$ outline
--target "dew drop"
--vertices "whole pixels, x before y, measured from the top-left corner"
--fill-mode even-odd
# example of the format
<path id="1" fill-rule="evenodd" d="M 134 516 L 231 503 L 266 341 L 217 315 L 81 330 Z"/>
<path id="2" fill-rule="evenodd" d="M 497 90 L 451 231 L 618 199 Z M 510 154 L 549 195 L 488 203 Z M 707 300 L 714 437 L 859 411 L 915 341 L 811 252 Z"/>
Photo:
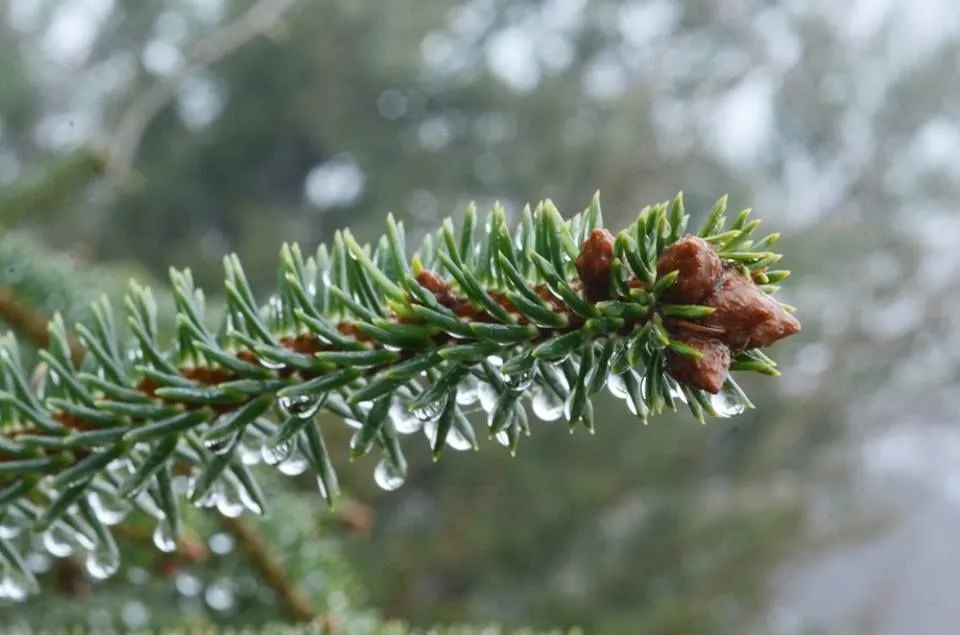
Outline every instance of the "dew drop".
<path id="1" fill-rule="evenodd" d="M 681 402 L 685 404 L 687 403 L 687 398 L 679 383 L 671 378 L 668 378 L 668 383 L 670 395 L 673 399 L 679 400 Z"/>
<path id="2" fill-rule="evenodd" d="M 377 485 L 382 489 L 386 491 L 393 491 L 399 488 L 403 483 L 406 476 L 405 471 L 399 468 L 387 457 L 382 457 L 376 466 L 374 472 L 374 479 Z"/>
<path id="3" fill-rule="evenodd" d="M 241 502 L 239 494 L 234 486 L 232 484 L 224 486 L 216 500 L 216 507 L 220 514 L 229 518 L 236 518 L 242 515 L 245 508 L 244 504 Z"/>
<path id="4" fill-rule="evenodd" d="M 284 363 L 273 360 L 266 357 L 259 357 L 258 360 L 261 366 L 270 370 L 279 370 L 285 367 Z"/>
<path id="5" fill-rule="evenodd" d="M 0 597 L 2 597 L 17 602 L 21 602 L 25 600 L 31 592 L 38 591 L 36 581 L 29 575 L 21 571 L 10 568 L 8 568 L 0 579 Z"/>
<path id="6" fill-rule="evenodd" d="M 445 441 L 446 445 L 456 451 L 466 451 L 472 449 L 473 446 L 469 439 L 455 427 L 452 427 L 449 431 Z"/>
<path id="7" fill-rule="evenodd" d="M 493 411 L 498 400 L 498 395 L 495 388 L 486 382 L 479 382 L 477 388 L 478 399 L 483 410 L 489 413 Z"/>
<path id="8" fill-rule="evenodd" d="M 181 571 L 177 575 L 175 581 L 175 587 L 180 594 L 186 597 L 195 597 L 200 593 L 203 587 L 202 583 L 199 578 L 189 573 Z"/>
<path id="9" fill-rule="evenodd" d="M 523 372 L 506 374 L 501 373 L 501 377 L 507 388 L 516 392 L 522 392 L 528 389 L 532 383 L 535 375 L 534 370 L 532 369 Z"/>
<path id="10" fill-rule="evenodd" d="M 204 446 L 214 454 L 219 456 L 227 453 L 230 449 L 237 437 L 239 433 L 235 433 L 225 438 L 207 439 L 204 440 Z"/>
<path id="11" fill-rule="evenodd" d="M 250 442 L 242 441 L 237 447 L 237 452 L 242 463 L 247 466 L 251 466 L 259 464 L 262 460 L 261 449 L 259 445 L 248 443 Z"/>
<path id="12" fill-rule="evenodd" d="M 389 407 L 388 414 L 397 433 L 402 434 L 412 434 L 420 430 L 424 423 L 410 412 L 406 405 L 396 402 Z"/>
<path id="13" fill-rule="evenodd" d="M 318 490 L 322 497 L 327 498 L 329 497 L 329 493 L 325 484 L 322 477 L 318 476 L 316 480 L 317 484 Z"/>
<path id="14" fill-rule="evenodd" d="M 88 494 L 88 500 L 97 518 L 105 525 L 112 526 L 117 524 L 123 520 L 129 512 L 131 507 L 127 502 L 115 494 L 98 491 L 93 491 Z"/>
<path id="15" fill-rule="evenodd" d="M 54 525 L 43 534 L 42 541 L 44 548 L 53 556 L 57 558 L 64 558 L 72 554 L 74 550 L 74 545 L 67 531 L 60 523 Z"/>
<path id="16" fill-rule="evenodd" d="M 204 598 L 207 604 L 214 610 L 220 612 L 225 612 L 231 610 L 235 604 L 235 595 L 230 581 L 226 579 L 219 579 L 208 586 L 204 593 Z"/>
<path id="17" fill-rule="evenodd" d="M 98 549 L 88 552 L 85 561 L 85 568 L 88 574 L 95 579 L 100 580 L 104 580 L 115 574 L 119 568 L 120 559 L 119 554 L 116 549 L 109 545 L 103 545 Z"/>
<path id="18" fill-rule="evenodd" d="M 254 498 L 244 485 L 238 484 L 237 489 L 240 502 L 250 512 L 258 516 L 263 515 L 263 509 L 259 503 Z"/>
<path id="19" fill-rule="evenodd" d="M 616 374 L 611 374 L 607 381 L 607 387 L 609 391 L 615 398 L 623 400 L 629 398 L 627 385 L 622 375 Z"/>
<path id="20" fill-rule="evenodd" d="M 327 394 L 325 393 L 320 396 L 301 395 L 294 397 L 279 397 L 278 404 L 280 408 L 287 416 L 291 416 L 306 419 L 313 417 L 317 412 L 326 400 Z"/>
<path id="21" fill-rule="evenodd" d="M 304 473 L 308 467 L 308 462 L 304 456 L 298 451 L 292 454 L 288 458 L 277 465 L 278 470 L 282 473 L 288 476 L 296 476 Z"/>
<path id="22" fill-rule="evenodd" d="M 468 374 L 459 384 L 457 388 L 456 400 L 458 405 L 465 406 L 471 405 L 479 399 L 478 390 L 478 382 L 474 376 Z"/>
<path id="23" fill-rule="evenodd" d="M 155 547 L 161 551 L 167 553 L 173 552 L 176 548 L 176 541 L 174 540 L 172 526 L 168 519 L 164 518 L 159 520 L 153 533 L 152 538 Z"/>
<path id="24" fill-rule="evenodd" d="M 420 406 L 413 410 L 413 415 L 420 421 L 424 423 L 436 421 L 440 416 L 444 407 L 444 400 L 440 399 L 428 404 Z"/>
<path id="25" fill-rule="evenodd" d="M 533 412 L 541 421 L 550 422 L 560 419 L 564 414 L 564 400 L 553 392 L 553 391 L 542 386 L 538 386 L 534 391 L 532 397 L 531 405 Z"/>
<path id="26" fill-rule="evenodd" d="M 261 453 L 264 463 L 271 466 L 276 466 L 289 458 L 293 453 L 296 445 L 293 439 L 289 439 L 278 443 L 270 440 L 265 442 L 261 449 Z"/>
<path id="27" fill-rule="evenodd" d="M 0 516 L 0 539 L 10 539 L 15 537 L 20 534 L 24 521 L 23 517 L 14 516 L 14 512 L 11 508 L 4 516 Z"/>
<path id="28" fill-rule="evenodd" d="M 738 397 L 735 392 L 725 387 L 718 393 L 709 397 L 711 405 L 719 417 L 726 418 L 735 416 L 743 413 L 745 409 L 745 405 Z"/>

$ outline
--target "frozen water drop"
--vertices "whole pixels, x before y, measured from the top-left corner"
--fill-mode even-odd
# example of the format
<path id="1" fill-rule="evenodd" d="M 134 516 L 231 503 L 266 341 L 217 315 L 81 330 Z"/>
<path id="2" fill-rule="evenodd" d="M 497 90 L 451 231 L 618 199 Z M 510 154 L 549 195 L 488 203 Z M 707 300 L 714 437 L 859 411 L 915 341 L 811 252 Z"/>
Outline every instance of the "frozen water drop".
<path id="1" fill-rule="evenodd" d="M 531 405 L 533 412 L 541 421 L 550 422 L 560 419 L 564 414 L 564 402 L 562 398 L 557 395 L 551 390 L 539 385 L 534 391 L 532 397 Z"/>
<path id="2" fill-rule="evenodd" d="M 710 404 L 716 412 L 717 416 L 725 418 L 732 417 L 743 413 L 745 409 L 745 405 L 739 398 L 736 393 L 725 386 L 718 394 L 710 395 Z"/>
<path id="3" fill-rule="evenodd" d="M 362 428 L 362 422 L 351 418 L 345 418 L 343 421 L 350 427 L 354 429 L 358 429 Z"/>
<path id="4" fill-rule="evenodd" d="M 89 575 L 95 579 L 100 580 L 104 580 L 115 574 L 119 568 L 120 561 L 118 551 L 111 545 L 102 545 L 101 547 L 88 553 L 85 560 L 85 568 Z"/>
<path id="5" fill-rule="evenodd" d="M 131 505 L 115 494 L 98 491 L 93 491 L 88 494 L 88 501 L 93 509 L 96 516 L 103 524 L 110 526 L 115 525 L 122 521 L 130 511 Z"/>
<path id="6" fill-rule="evenodd" d="M 176 548 L 176 542 L 173 536 L 173 531 L 171 522 L 166 518 L 159 520 L 153 533 L 152 538 L 155 547 L 161 551 L 167 553 L 173 552 Z"/>
<path id="7" fill-rule="evenodd" d="M 327 394 L 320 395 L 322 396 L 301 395 L 293 397 L 280 397 L 278 401 L 279 407 L 286 415 L 303 419 L 308 419 L 315 415 L 326 400 Z"/>
<path id="8" fill-rule="evenodd" d="M 42 541 L 44 548 L 53 556 L 57 558 L 64 558 L 72 554 L 74 550 L 74 545 L 69 534 L 62 524 L 57 523 L 43 534 Z"/>
<path id="9" fill-rule="evenodd" d="M 278 443 L 274 440 L 268 440 L 263 446 L 261 452 L 264 463 L 271 466 L 276 466 L 289 458 L 293 453 L 296 445 L 293 439 L 289 439 Z"/>
<path id="10" fill-rule="evenodd" d="M 510 438 L 507 430 L 502 430 L 495 435 L 495 437 L 497 442 L 501 445 L 505 447 L 510 447 Z"/>
<path id="11" fill-rule="evenodd" d="M 402 434 L 411 434 L 420 430 L 423 424 L 419 419 L 410 412 L 406 405 L 399 403 L 394 403 L 389 407 L 388 415 L 392 422 L 397 433 Z"/>
<path id="12" fill-rule="evenodd" d="M 376 466 L 374 472 L 374 479 L 377 485 L 382 489 L 386 491 L 392 491 L 398 489 L 403 483 L 406 476 L 405 471 L 396 466 L 388 457 L 382 457 Z"/>

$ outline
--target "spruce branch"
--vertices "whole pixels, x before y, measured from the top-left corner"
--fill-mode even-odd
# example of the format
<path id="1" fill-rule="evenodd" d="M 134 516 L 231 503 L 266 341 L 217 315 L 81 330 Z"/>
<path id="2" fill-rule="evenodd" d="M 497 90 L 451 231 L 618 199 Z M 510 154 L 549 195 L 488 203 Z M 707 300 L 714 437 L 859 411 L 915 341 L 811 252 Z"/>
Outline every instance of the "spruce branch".
<path id="1" fill-rule="evenodd" d="M 449 219 L 408 260 L 403 226 L 388 215 L 386 232 L 374 246 L 362 245 L 346 230 L 306 259 L 296 244 L 281 247 L 277 292 L 265 306 L 258 306 L 236 255 L 225 257 L 226 312 L 215 328 L 206 327 L 205 297 L 188 270 L 170 273 L 178 317 L 173 346 L 161 346 L 152 291 L 132 282 L 124 318 L 133 336 L 132 346 L 120 346 L 116 313 L 105 298 L 94 305 L 92 324 L 74 329 L 88 355 L 75 365 L 64 320 L 56 315 L 50 323 L 43 390 L 31 390 L 12 334 L 0 351 L 0 528 L 0 557 L 9 573 L 20 569 L 12 535 L 41 532 L 94 549 L 113 549 L 105 511 L 134 506 L 158 519 L 153 542 L 163 549 L 175 544 L 181 524 L 175 477 L 186 469 L 188 500 L 198 506 L 263 513 L 266 505 L 249 468 L 258 458 L 289 474 L 311 469 L 323 496 L 332 504 L 340 488 L 317 414 L 327 410 L 355 428 L 350 457 L 381 453 L 373 477 L 384 490 L 399 488 L 407 472 L 400 437 L 423 430 L 436 458 L 444 448 L 476 449 L 476 433 L 467 415 L 483 410 L 488 434 L 515 452 L 521 436 L 531 431 L 526 403 L 536 418 L 594 430 L 592 397 L 607 387 L 641 421 L 684 404 L 696 420 L 733 415 L 752 405 L 729 372 L 742 370 L 777 376 L 775 364 L 762 350 L 801 328 L 789 309 L 771 297 L 787 271 L 771 269 L 781 257 L 769 250 L 778 237 L 753 238 L 758 224 L 745 209 L 727 225 L 725 198 L 719 200 L 696 235 L 689 235 L 682 197 L 642 210 L 635 221 L 615 236 L 604 228 L 598 195 L 587 210 L 566 221 L 550 201 L 525 209 L 512 229 L 501 206 L 495 206 L 481 227 L 471 206 L 458 232 Z"/>

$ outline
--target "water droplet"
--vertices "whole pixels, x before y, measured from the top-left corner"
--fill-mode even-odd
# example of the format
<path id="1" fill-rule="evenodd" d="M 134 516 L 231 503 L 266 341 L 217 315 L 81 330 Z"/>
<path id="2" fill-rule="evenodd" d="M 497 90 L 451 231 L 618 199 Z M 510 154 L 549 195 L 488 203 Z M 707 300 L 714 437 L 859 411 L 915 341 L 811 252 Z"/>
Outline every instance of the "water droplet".
<path id="1" fill-rule="evenodd" d="M 186 597 L 195 597 L 202 591 L 203 587 L 202 583 L 199 578 L 189 573 L 181 571 L 177 575 L 175 579 L 175 587 L 180 594 Z"/>
<path id="2" fill-rule="evenodd" d="M 247 466 L 258 465 L 262 460 L 261 447 L 257 441 L 252 442 L 242 441 L 237 447 L 237 452 L 242 463 Z"/>
<path id="3" fill-rule="evenodd" d="M 687 403 L 687 398 L 680 385 L 677 381 L 669 377 L 667 379 L 668 381 L 669 391 L 672 398 L 680 401 L 685 404 Z"/>
<path id="4" fill-rule="evenodd" d="M 259 503 L 255 500 L 249 491 L 242 484 L 238 484 L 237 489 L 240 502 L 247 510 L 256 515 L 263 515 L 263 510 Z"/>
<path id="5" fill-rule="evenodd" d="M 352 450 L 356 450 L 360 444 L 361 438 L 361 432 L 357 431 L 351 438 L 349 445 Z M 368 453 L 372 446 L 371 444 L 364 452 L 364 454 Z"/>
<path id="6" fill-rule="evenodd" d="M 502 380 L 508 389 L 518 392 L 522 392 L 528 389 L 533 382 L 535 371 L 531 369 L 529 370 L 517 373 L 505 374 L 501 373 Z"/>
<path id="7" fill-rule="evenodd" d="M 496 434 L 495 438 L 499 444 L 505 447 L 510 447 L 510 438 L 507 430 L 502 430 Z"/>
<path id="8" fill-rule="evenodd" d="M 615 398 L 623 400 L 629 398 L 627 385 L 622 375 L 616 374 L 611 374 L 607 381 L 607 387 L 609 391 Z"/>
<path id="9" fill-rule="evenodd" d="M 462 379 L 458 386 L 456 398 L 457 403 L 462 406 L 467 406 L 476 402 L 479 398 L 477 390 L 478 382 L 473 375 L 469 374 Z"/>
<path id="10" fill-rule="evenodd" d="M 217 455 L 222 455 L 226 453 L 230 450 L 231 446 L 236 439 L 239 433 L 234 433 L 234 434 L 224 438 L 208 439 L 204 439 L 204 446 L 214 454 Z"/>
<path id="11" fill-rule="evenodd" d="M 398 489 L 403 483 L 406 476 L 405 471 L 399 468 L 387 457 L 382 457 L 376 466 L 374 472 L 374 479 L 377 485 L 382 489 L 386 491 L 392 491 Z"/>
<path id="12" fill-rule="evenodd" d="M 406 405 L 395 401 L 389 408 L 388 415 L 392 422 L 397 433 L 402 434 L 412 434 L 420 430 L 424 423 L 411 413 Z"/>
<path id="13" fill-rule="evenodd" d="M 455 427 L 451 427 L 445 441 L 446 445 L 456 451 L 466 451 L 472 449 L 473 446 L 469 439 Z"/>
<path id="14" fill-rule="evenodd" d="M 15 514 L 13 509 L 9 509 L 4 516 L 0 517 L 0 539 L 8 539 L 13 538 L 20 534 L 22 527 L 25 523 L 25 519 Z"/>
<path id="15" fill-rule="evenodd" d="M 17 602 L 21 602 L 25 600 L 29 594 L 38 590 L 36 581 L 31 576 L 24 572 L 10 568 L 7 568 L 0 579 L 0 597 L 1 597 Z"/>
<path id="16" fill-rule="evenodd" d="M 479 382 L 477 388 L 478 399 L 483 410 L 489 413 L 493 411 L 498 400 L 498 395 L 495 388 L 486 382 Z"/>
<path id="17" fill-rule="evenodd" d="M 231 610 L 235 604 L 235 595 L 233 589 L 233 585 L 229 579 L 221 578 L 209 585 L 204 592 L 204 599 L 209 606 L 216 611 L 223 612 Z"/>
<path id="18" fill-rule="evenodd" d="M 318 476 L 316 481 L 319 493 L 322 497 L 327 498 L 329 495 L 327 488 L 322 478 L 323 477 Z"/>
<path id="19" fill-rule="evenodd" d="M 96 516 L 103 524 L 110 526 L 115 525 L 122 521 L 130 511 L 131 505 L 115 494 L 98 491 L 93 491 L 88 494 L 88 501 L 93 509 Z"/>
<path id="20" fill-rule="evenodd" d="M 235 544 L 234 538 L 228 533 L 221 532 L 211 536 L 208 542 L 212 551 L 219 555 L 224 555 L 233 551 Z"/>
<path id="21" fill-rule="evenodd" d="M 343 421 L 350 427 L 354 429 L 358 429 L 362 428 L 362 422 L 354 419 L 349 418 L 345 418 Z"/>
<path id="22" fill-rule="evenodd" d="M 303 419 L 308 419 L 314 416 L 326 400 L 327 394 L 325 393 L 319 396 L 301 395 L 294 397 L 279 397 L 278 404 L 281 410 L 288 416 L 297 417 Z"/>
<path id="23" fill-rule="evenodd" d="M 709 395 L 710 403 L 719 417 L 726 418 L 738 415 L 744 412 L 745 406 L 736 393 L 725 386 L 717 395 Z"/>
<path id="24" fill-rule="evenodd" d="M 533 392 L 531 404 L 533 412 L 541 421 L 550 422 L 560 419 L 564 414 L 564 400 L 551 390 L 539 385 Z"/>
<path id="25" fill-rule="evenodd" d="M 431 403 L 420 406 L 413 410 L 413 415 L 420 421 L 424 423 L 435 421 L 439 418 L 445 405 L 444 401 L 442 398 Z"/>
<path id="26" fill-rule="evenodd" d="M 493 367 L 498 368 L 503 365 L 503 358 L 498 355 L 492 355 L 487 358 L 487 362 Z"/>
<path id="27" fill-rule="evenodd" d="M 172 525 L 168 519 L 164 518 L 159 520 L 153 533 L 152 538 L 153 542 L 157 549 L 166 553 L 170 553 L 175 550 L 177 545 L 173 535 Z"/>
<path id="28" fill-rule="evenodd" d="M 119 568 L 120 561 L 119 554 L 115 548 L 111 545 L 103 545 L 98 549 L 88 552 L 85 562 L 85 568 L 89 575 L 95 579 L 100 580 L 104 580 L 115 574 Z"/>
<path id="29" fill-rule="evenodd" d="M 271 466 L 276 466 L 289 458 L 297 447 L 294 439 L 290 439 L 278 443 L 272 440 L 268 440 L 262 447 L 261 453 L 264 463 Z"/>
<path id="30" fill-rule="evenodd" d="M 279 370 L 284 368 L 286 364 L 264 357 L 259 357 L 258 360 L 261 366 L 270 370 Z"/>
<path id="31" fill-rule="evenodd" d="M 304 456 L 299 451 L 294 453 L 284 461 L 278 464 L 277 468 L 282 473 L 289 476 L 296 476 L 304 473 L 308 467 L 308 462 Z"/>
<path id="32" fill-rule="evenodd" d="M 72 554 L 74 550 L 74 545 L 69 534 L 62 524 L 58 523 L 43 533 L 42 541 L 44 548 L 53 556 L 57 558 L 63 558 Z"/>
<path id="33" fill-rule="evenodd" d="M 438 433 L 438 421 L 429 421 L 422 424 L 422 428 L 424 433 L 427 438 L 431 448 L 435 447 Z"/>

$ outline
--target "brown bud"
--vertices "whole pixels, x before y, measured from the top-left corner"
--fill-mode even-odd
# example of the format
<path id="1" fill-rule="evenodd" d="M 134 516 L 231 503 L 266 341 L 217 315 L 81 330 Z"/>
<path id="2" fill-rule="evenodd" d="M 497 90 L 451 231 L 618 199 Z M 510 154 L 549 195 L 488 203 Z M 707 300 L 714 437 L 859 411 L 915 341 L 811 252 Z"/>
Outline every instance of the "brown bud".
<path id="1" fill-rule="evenodd" d="M 715 250 L 704 239 L 694 236 L 685 236 L 662 252 L 657 267 L 657 276 L 661 277 L 673 271 L 678 271 L 678 278 L 675 284 L 664 292 L 663 297 L 664 302 L 676 304 L 698 304 L 715 286 L 722 270 L 722 262 Z"/>
<path id="2" fill-rule="evenodd" d="M 702 302 L 717 310 L 703 321 L 705 325 L 723 328 L 722 341 L 735 351 L 741 351 L 749 347 L 761 348 L 770 346 L 779 340 L 800 331 L 800 322 L 768 294 L 763 291 L 749 278 L 740 273 L 731 264 L 724 268 L 718 285 Z"/>
<path id="3" fill-rule="evenodd" d="M 594 303 L 610 299 L 610 286 L 613 255 L 614 239 L 613 235 L 605 229 L 594 229 L 580 247 L 580 253 L 575 263 L 581 281 L 584 298 L 589 302 Z"/>
<path id="4" fill-rule="evenodd" d="M 677 339 L 701 352 L 702 359 L 693 359 L 672 351 L 667 351 L 667 365 L 670 375 L 679 382 L 698 388 L 713 394 L 719 393 L 726 380 L 731 360 L 730 351 L 726 345 L 715 339 L 708 339 L 690 337 Z"/>

